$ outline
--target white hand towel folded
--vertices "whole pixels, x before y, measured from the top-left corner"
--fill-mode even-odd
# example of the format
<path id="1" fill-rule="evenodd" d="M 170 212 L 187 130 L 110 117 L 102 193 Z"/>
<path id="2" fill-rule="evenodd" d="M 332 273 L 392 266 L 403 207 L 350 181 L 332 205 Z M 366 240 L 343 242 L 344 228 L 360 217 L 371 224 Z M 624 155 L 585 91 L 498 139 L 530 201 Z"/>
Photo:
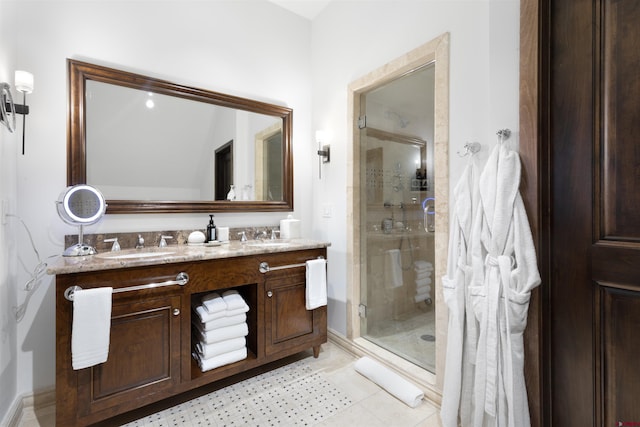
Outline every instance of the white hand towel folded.
<path id="1" fill-rule="evenodd" d="M 415 281 L 416 286 L 420 287 L 421 286 L 426 286 L 431 284 L 433 280 L 429 279 L 420 279 Z"/>
<path id="2" fill-rule="evenodd" d="M 219 342 L 233 338 L 244 337 L 248 334 L 248 327 L 247 323 L 242 323 L 240 324 L 234 325 L 208 331 L 202 331 L 196 328 L 201 341 L 206 344 L 210 344 L 212 343 Z"/>
<path id="3" fill-rule="evenodd" d="M 312 260 L 306 261 L 306 309 L 310 310 L 327 305 L 327 291 L 326 268 L 326 260 L 321 259 Z"/>
<path id="4" fill-rule="evenodd" d="M 207 311 L 204 305 L 196 305 L 192 307 L 198 317 L 200 322 L 204 323 L 218 319 L 226 317 L 227 313 L 227 310 L 220 311 L 213 313 Z"/>
<path id="5" fill-rule="evenodd" d="M 199 357 L 202 359 L 207 359 L 242 348 L 246 346 L 246 337 L 239 337 L 210 344 L 205 344 L 201 342 L 197 342 L 195 346 Z"/>
<path id="6" fill-rule="evenodd" d="M 228 311 L 239 309 L 244 309 L 242 308 L 248 307 L 241 295 L 235 290 L 230 290 L 223 293 L 222 296 L 225 303 Z"/>
<path id="7" fill-rule="evenodd" d="M 414 385 L 393 371 L 379 363 L 367 357 L 363 357 L 354 363 L 355 370 L 377 384 L 403 402 L 413 408 L 417 407 L 421 402 L 424 396 L 423 392 Z"/>
<path id="8" fill-rule="evenodd" d="M 387 288 L 395 288 L 403 286 L 403 277 L 401 263 L 401 254 L 399 249 L 392 249 L 386 251 L 385 261 L 384 265 L 385 283 Z"/>
<path id="9" fill-rule="evenodd" d="M 235 316 L 247 313 L 249 311 L 249 307 L 250 306 L 246 305 L 244 307 L 233 310 L 228 310 L 225 312 L 225 316 L 228 317 L 235 317 Z"/>
<path id="10" fill-rule="evenodd" d="M 202 305 L 203 305 L 209 314 L 218 313 L 226 310 L 227 306 L 223 298 L 217 292 L 213 292 L 206 295 L 201 298 Z"/>
<path id="11" fill-rule="evenodd" d="M 417 303 L 424 301 L 431 298 L 431 297 L 429 293 L 420 293 L 422 294 L 418 294 L 414 297 L 414 301 Z"/>
<path id="12" fill-rule="evenodd" d="M 205 331 L 209 331 L 246 322 L 247 317 L 245 313 L 241 313 L 234 316 L 227 316 L 205 322 L 201 322 L 194 318 L 193 322 L 200 330 Z"/>
<path id="13" fill-rule="evenodd" d="M 109 287 L 74 291 L 73 301 L 72 340 L 71 344 L 73 369 L 77 370 L 104 363 L 108 357 L 110 338 L 112 295 L 113 288 Z"/>
<path id="14" fill-rule="evenodd" d="M 416 288 L 416 294 L 429 293 L 431 292 L 431 286 L 429 285 L 425 285 L 427 286 L 421 286 Z"/>
<path id="15" fill-rule="evenodd" d="M 247 358 L 247 348 L 243 346 L 243 348 L 219 355 L 212 358 L 206 359 L 201 359 L 194 353 L 194 357 L 197 361 L 202 371 L 205 372 L 224 365 L 236 362 Z"/>

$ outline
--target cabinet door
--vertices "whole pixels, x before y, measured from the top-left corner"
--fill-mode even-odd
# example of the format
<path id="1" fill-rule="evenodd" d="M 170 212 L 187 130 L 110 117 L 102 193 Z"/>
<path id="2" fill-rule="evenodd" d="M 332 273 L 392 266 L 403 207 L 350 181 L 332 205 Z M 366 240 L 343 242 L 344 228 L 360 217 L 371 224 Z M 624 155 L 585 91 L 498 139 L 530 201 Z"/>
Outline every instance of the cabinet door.
<path id="1" fill-rule="evenodd" d="M 141 300 L 122 302 L 113 301 L 109 356 L 105 363 L 84 370 L 79 373 L 78 401 L 80 414 L 85 415 L 120 405 L 137 407 L 156 400 L 159 393 L 168 391 L 179 383 L 180 375 L 180 309 L 181 298 L 177 296 L 165 296 Z"/>
<path id="2" fill-rule="evenodd" d="M 326 341 L 326 327 L 322 328 L 323 322 L 326 323 L 326 306 L 311 311 L 306 309 L 305 300 L 306 281 L 304 268 L 296 268 L 280 272 L 268 273 L 265 283 L 266 300 L 265 307 L 265 331 L 266 337 L 265 350 L 267 356 L 280 352 L 291 351 L 300 351 L 308 347 L 317 346 Z"/>

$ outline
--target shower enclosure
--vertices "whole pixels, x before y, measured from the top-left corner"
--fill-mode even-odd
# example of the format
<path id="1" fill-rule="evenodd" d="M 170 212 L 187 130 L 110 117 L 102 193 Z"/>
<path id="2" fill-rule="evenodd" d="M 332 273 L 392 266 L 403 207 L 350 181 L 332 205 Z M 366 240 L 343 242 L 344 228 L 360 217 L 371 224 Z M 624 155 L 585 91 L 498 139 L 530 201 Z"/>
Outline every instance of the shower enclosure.
<path id="1" fill-rule="evenodd" d="M 420 67 L 391 81 L 360 94 L 360 116 L 358 122 L 360 137 L 360 258 L 360 300 L 359 304 L 360 336 L 420 367 L 435 373 L 435 348 L 436 344 L 435 313 L 434 235 L 435 231 L 434 158 L 434 63 Z"/>

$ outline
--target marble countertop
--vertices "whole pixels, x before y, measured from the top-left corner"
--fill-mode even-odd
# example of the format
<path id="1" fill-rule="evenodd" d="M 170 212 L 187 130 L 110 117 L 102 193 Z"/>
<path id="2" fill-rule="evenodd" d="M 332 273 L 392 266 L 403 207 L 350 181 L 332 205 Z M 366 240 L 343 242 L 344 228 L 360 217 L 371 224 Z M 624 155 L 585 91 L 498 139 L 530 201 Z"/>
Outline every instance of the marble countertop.
<path id="1" fill-rule="evenodd" d="M 57 257 L 47 266 L 47 273 L 53 275 L 134 267 L 225 258 L 310 249 L 325 248 L 331 245 L 327 242 L 305 239 L 298 239 L 253 241 L 242 243 L 238 241 L 233 241 L 215 246 L 170 245 L 164 248 L 152 247 L 140 249 L 132 249 L 115 252 L 105 252 L 90 256 L 74 257 Z"/>

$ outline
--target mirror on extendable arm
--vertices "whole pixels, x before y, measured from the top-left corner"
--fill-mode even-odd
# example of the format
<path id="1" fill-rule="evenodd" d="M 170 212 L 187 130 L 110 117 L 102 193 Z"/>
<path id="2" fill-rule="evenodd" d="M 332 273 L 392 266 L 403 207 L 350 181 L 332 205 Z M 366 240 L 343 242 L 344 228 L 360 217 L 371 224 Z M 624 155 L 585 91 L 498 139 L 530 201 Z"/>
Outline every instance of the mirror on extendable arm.
<path id="1" fill-rule="evenodd" d="M 93 255 L 97 253 L 95 249 L 84 242 L 83 229 L 84 226 L 94 224 L 101 220 L 105 213 L 106 207 L 105 199 L 100 191 L 94 187 L 84 184 L 67 187 L 61 194 L 56 202 L 58 215 L 65 223 L 79 227 L 78 243 L 69 247 L 64 251 L 63 256 L 78 256 Z"/>

